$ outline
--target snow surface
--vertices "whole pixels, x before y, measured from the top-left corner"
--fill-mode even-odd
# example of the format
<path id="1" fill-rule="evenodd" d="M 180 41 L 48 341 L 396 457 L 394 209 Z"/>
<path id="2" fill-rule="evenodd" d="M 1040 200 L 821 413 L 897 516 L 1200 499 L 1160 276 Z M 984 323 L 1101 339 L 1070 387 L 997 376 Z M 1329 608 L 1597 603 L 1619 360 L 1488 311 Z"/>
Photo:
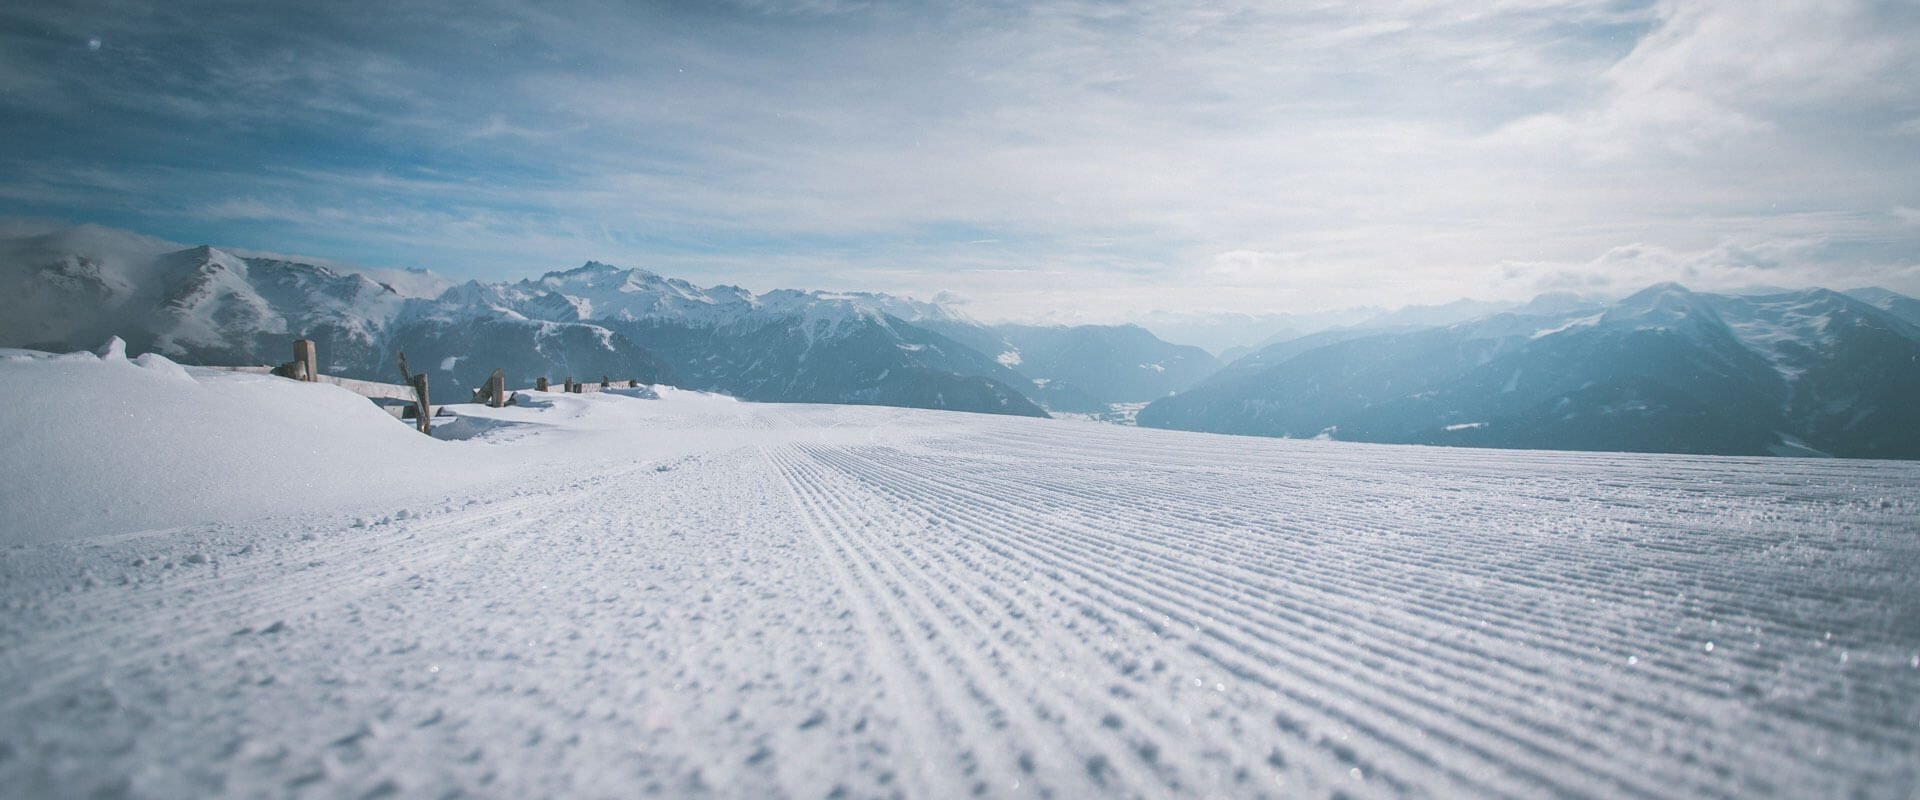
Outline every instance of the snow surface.
<path id="1" fill-rule="evenodd" d="M 1604 312 L 1598 312 L 1586 316 L 1576 317 L 1565 322 L 1551 327 L 1541 329 L 1531 335 L 1531 339 L 1538 339 L 1582 327 L 1590 327 L 1598 325 L 1604 317 Z"/>
<path id="2" fill-rule="evenodd" d="M 1093 413 L 1052 411 L 1048 412 L 1056 419 L 1085 421 L 1121 425 L 1135 425 L 1138 413 L 1147 406 L 1149 402 L 1109 403 L 1106 411 Z"/>
<path id="3" fill-rule="evenodd" d="M 512 476 L 511 464 L 469 464 L 457 451 L 418 437 L 395 437 L 396 420 L 361 397 L 334 386 L 296 382 L 264 375 L 183 368 L 154 353 L 130 361 L 117 349 L 104 356 L 82 353 L 54 356 L 12 350 L 0 355 L 0 486 L 0 546 L 257 516 L 351 502 L 395 501 L 420 494 L 419 471 L 432 472 L 434 483 L 459 488 Z"/>
<path id="4" fill-rule="evenodd" d="M 525 393 L 521 408 L 453 407 L 472 437 L 431 441 L 336 387 L 184 371 L 156 358 L 0 354 L 5 546 L 0 552 L 0 784 L 8 797 L 69 796 L 1018 796 L 1908 796 L 1920 782 L 1920 464 L 1493 451 L 1240 438 L 1059 421 L 870 407 L 751 404 L 690 392 Z"/>

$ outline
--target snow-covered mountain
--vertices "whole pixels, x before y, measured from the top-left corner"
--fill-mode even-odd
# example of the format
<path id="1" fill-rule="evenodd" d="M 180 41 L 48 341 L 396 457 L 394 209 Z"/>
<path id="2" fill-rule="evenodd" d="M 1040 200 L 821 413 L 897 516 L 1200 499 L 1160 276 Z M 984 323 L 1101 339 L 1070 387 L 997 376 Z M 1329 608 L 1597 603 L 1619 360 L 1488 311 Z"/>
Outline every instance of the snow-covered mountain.
<path id="1" fill-rule="evenodd" d="M 189 364 L 259 364 L 285 361 L 294 338 L 315 338 L 328 373 L 391 381 L 397 352 L 455 396 L 500 367 L 517 386 L 548 379 L 634 378 L 770 401 L 874 404 L 1030 415 L 1052 410 L 1083 413 L 1154 401 L 1136 417 L 1142 425 L 1277 436 L 1539 448 L 1920 457 L 1920 301 L 1882 289 L 1709 296 L 1662 284 L 1614 303 L 1554 294 L 1515 306 L 1459 303 L 1370 316 L 1359 323 L 1275 343 L 1224 368 L 1202 350 L 1168 343 L 1135 326 L 1049 327 L 981 324 L 943 306 L 883 294 L 713 287 L 595 262 L 517 282 L 457 284 L 434 297 L 411 296 L 360 272 L 280 258 L 244 257 L 209 246 L 183 248 L 123 231 L 87 226 L 0 240 L 0 344 L 58 351 L 91 348 L 111 335 Z"/>
<path id="2" fill-rule="evenodd" d="M 323 369 L 331 374 L 386 381 L 398 380 L 394 354 L 406 351 L 413 366 L 432 375 L 437 386 L 474 387 L 495 367 L 506 368 L 517 381 L 570 368 L 579 377 L 610 375 L 653 381 L 669 375 L 651 355 L 603 327 L 502 313 L 455 318 L 443 312 L 448 303 L 410 298 L 366 276 L 312 264 L 269 258 L 244 258 L 207 246 L 154 253 L 154 240 L 139 241 L 106 229 L 74 229 L 7 242 L 0 250 L 0 290 L 7 304 L 0 316 L 0 342 L 36 348 L 80 349 L 111 335 L 123 336 L 134 350 L 158 352 L 190 364 L 277 364 L 289 358 L 293 339 L 312 338 L 318 345 Z M 442 298 L 458 295 L 472 287 L 455 287 Z"/>
<path id="3" fill-rule="evenodd" d="M 450 328 L 480 320 L 527 320 L 553 324 L 589 324 L 606 331 L 623 349 L 639 349 L 658 359 L 676 384 L 758 400 L 857 403 L 1033 415 L 1045 413 L 1016 387 L 1025 381 L 983 355 L 912 323 L 938 320 L 967 324 L 940 306 L 881 294 L 780 290 L 759 294 L 734 286 L 701 287 L 646 271 L 590 262 L 580 267 L 510 284 L 462 284 L 416 313 Z"/>
<path id="4" fill-rule="evenodd" d="M 698 287 L 685 281 L 599 263 L 512 283 L 464 283 L 431 298 L 410 297 L 365 275 L 282 259 L 244 258 L 211 246 L 166 250 L 161 242 L 110 229 L 83 228 L 0 241 L 0 344 L 54 350 L 84 349 L 119 334 L 135 349 L 156 351 L 190 364 L 275 364 L 287 360 L 294 338 L 316 339 L 325 371 L 351 377 L 393 381 L 395 354 L 405 352 L 413 367 L 452 387 L 476 386 L 496 367 L 506 371 L 510 384 L 529 384 L 535 377 L 667 381 L 763 400 L 862 403 L 1032 415 L 1045 412 L 1022 392 L 1032 381 L 974 350 L 914 323 L 972 324 L 938 305 L 880 294 L 780 290 L 758 295 L 736 286 Z"/>
<path id="5" fill-rule="evenodd" d="M 802 318 L 801 328 L 817 336 L 838 336 L 842 325 L 892 318 L 915 323 L 929 320 L 966 321 L 943 307 L 906 298 L 871 293 L 776 290 L 758 295 L 741 287 L 725 285 L 703 288 L 681 279 L 664 277 L 643 269 L 629 269 L 591 261 L 582 266 L 515 283 L 484 284 L 472 282 L 456 287 L 436 299 L 434 312 L 443 315 L 504 314 L 562 322 L 654 322 L 708 328 L 781 319 Z"/>
<path id="6" fill-rule="evenodd" d="M 1285 343 L 1248 357 L 1186 393 L 1154 403 L 1139 414 L 1138 424 L 1155 427 L 1293 437 L 1323 436 L 1346 440 L 1532 448 L 1745 454 L 1823 454 L 1920 459 L 1920 328 L 1869 302 L 1822 289 L 1758 296 L 1711 295 L 1663 283 L 1601 308 L 1535 304 L 1464 323 L 1426 329 Z"/>
<path id="7" fill-rule="evenodd" d="M 1844 292 L 1849 296 L 1887 312 L 1913 325 L 1920 326 L 1920 300 L 1879 287 L 1867 287 Z"/>

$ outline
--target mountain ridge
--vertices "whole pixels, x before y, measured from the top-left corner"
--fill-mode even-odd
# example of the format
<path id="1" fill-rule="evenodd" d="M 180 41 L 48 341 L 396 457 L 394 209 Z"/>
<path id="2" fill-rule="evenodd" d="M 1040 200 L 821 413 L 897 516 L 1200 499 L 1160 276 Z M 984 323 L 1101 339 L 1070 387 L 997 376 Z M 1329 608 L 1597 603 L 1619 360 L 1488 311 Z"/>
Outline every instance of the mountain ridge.
<path id="1" fill-rule="evenodd" d="M 1920 412 L 1906 411 L 1920 391 L 1920 301 L 1882 288 L 1712 295 L 1665 282 L 1610 302 L 1578 295 L 1543 295 L 1525 304 L 1467 301 L 1371 314 L 1346 326 L 1281 340 L 1225 365 L 1201 348 L 1168 343 L 1137 324 L 1060 326 L 978 323 L 946 305 L 879 293 L 711 286 L 593 260 L 517 281 L 454 283 L 430 298 L 409 294 L 363 273 L 278 257 L 242 256 L 211 246 L 165 249 L 161 241 L 98 226 L 0 240 L 0 344 L 52 350 L 87 349 L 111 335 L 187 363 L 249 364 L 282 362 L 296 337 L 316 339 L 326 372 L 391 381 L 393 356 L 402 351 L 440 386 L 476 386 L 496 367 L 521 386 L 538 378 L 634 378 L 766 401 L 872 404 L 1039 416 L 1055 411 L 1153 426 L 1263 435 L 1451 445 L 1669 451 L 1755 455 L 1781 453 L 1920 458 Z"/>
<path id="2" fill-rule="evenodd" d="M 1854 457 L 1920 458 L 1920 353 L 1920 327 L 1848 294 L 1818 288 L 1773 295 L 1702 294 L 1668 282 L 1648 287 L 1598 310 L 1579 308 L 1540 314 L 1517 310 L 1441 327 L 1346 337 L 1332 336 L 1304 348 L 1283 343 L 1237 362 L 1189 391 L 1151 404 L 1137 416 L 1142 426 L 1301 438 L 1317 436 L 1360 441 L 1554 449 L 1708 453 L 1733 455 L 1824 454 Z"/>
<path id="3" fill-rule="evenodd" d="M 325 371 L 346 376 L 389 381 L 394 355 L 401 351 L 437 381 L 475 387 L 496 366 L 517 384 L 548 378 L 613 376 L 657 382 L 669 381 L 757 400 L 864 403 L 1041 416 L 1049 396 L 1031 379 L 948 335 L 988 329 L 943 305 L 879 293 L 780 289 L 757 294 L 737 286 L 700 287 L 685 280 L 596 261 L 516 281 L 457 283 L 430 297 L 409 296 L 364 274 L 281 258 L 244 257 L 207 245 L 165 250 L 161 241 L 104 228 L 89 227 L 0 242 L 0 343 L 52 350 L 87 349 L 110 335 L 122 335 L 135 350 L 154 350 L 186 363 L 225 364 L 279 363 L 296 337 L 316 339 Z M 1089 396 L 1083 403 L 1103 407 L 1113 401 Z M 1145 334 L 1153 347 L 1174 347 Z"/>

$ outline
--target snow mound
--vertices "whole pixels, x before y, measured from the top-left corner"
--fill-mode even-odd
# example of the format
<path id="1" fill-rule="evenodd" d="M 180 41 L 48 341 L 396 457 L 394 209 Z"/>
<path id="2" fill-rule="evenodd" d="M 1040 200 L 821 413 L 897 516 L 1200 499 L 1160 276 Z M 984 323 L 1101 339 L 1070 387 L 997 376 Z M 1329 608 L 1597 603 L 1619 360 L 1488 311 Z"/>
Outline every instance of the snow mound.
<path id="1" fill-rule="evenodd" d="M 431 472 L 434 489 L 503 477 L 503 467 L 461 456 L 460 447 L 420 436 L 358 395 L 330 385 L 302 383 L 268 376 L 186 369 L 155 353 L 128 360 L 118 339 L 94 353 L 55 355 L 15 350 L 0 354 L 0 463 L 12 465 L 0 487 L 0 507 L 8 511 L 0 530 L 0 545 L 88 537 L 218 520 L 232 520 L 327 506 L 377 503 L 422 493 L 421 476 Z"/>

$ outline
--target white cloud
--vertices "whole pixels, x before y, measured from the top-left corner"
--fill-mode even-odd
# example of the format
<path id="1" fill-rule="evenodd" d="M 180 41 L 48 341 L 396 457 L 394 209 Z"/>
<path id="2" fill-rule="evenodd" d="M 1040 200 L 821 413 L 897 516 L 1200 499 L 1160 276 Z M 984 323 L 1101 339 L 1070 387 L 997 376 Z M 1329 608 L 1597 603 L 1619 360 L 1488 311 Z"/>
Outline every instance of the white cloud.
<path id="1" fill-rule="evenodd" d="M 1241 249 L 1226 252 L 1215 255 L 1203 271 L 1203 276 L 1210 281 L 1229 287 L 1271 285 L 1282 282 L 1304 262 L 1300 253 L 1275 253 Z"/>
<path id="2" fill-rule="evenodd" d="M 1679 251 L 1655 245 L 1633 244 L 1613 248 L 1586 262 L 1512 262 L 1502 265 L 1500 279 L 1523 296 L 1548 291 L 1570 291 L 1622 295 L 1657 282 L 1674 281 L 1703 291 L 1736 291 L 1762 287 L 1800 288 L 1814 285 L 1840 289 L 1879 284 L 1910 293 L 1920 287 L 1920 261 L 1836 264 L 1828 252 L 1835 243 L 1819 239 L 1767 239 L 1748 242 L 1729 241 L 1704 250 Z"/>
<path id="3" fill-rule="evenodd" d="M 1920 30 L 1911 14 L 1891 13 L 1874 0 L 1772 0 L 1763 4 L 1738 0 L 1664 0 L 1658 7 L 1659 22 L 1630 52 L 1600 75 L 1601 101 L 1595 105 L 1525 117 L 1505 127 L 1496 141 L 1529 144 L 1557 138 L 1591 155 L 1618 159 L 1650 147 L 1692 155 L 1735 138 L 1765 136 L 1784 124 L 1805 125 L 1804 113 L 1857 114 L 1877 104 L 1911 102 L 1920 96 L 1920 53 L 1911 43 Z"/>
<path id="4" fill-rule="evenodd" d="M 1920 237 L 1907 217 L 1920 169 L 1894 118 L 1917 106 L 1914 15 L 1862 0 L 1645 4 L 1628 0 L 1365 0 L 1342 4 L 1072 0 L 1003 6 L 745 0 L 746 11 L 668 6 L 484 7 L 484 13 L 343 14 L 318 6 L 222 16 L 180 12 L 139 21 L 60 3 L 22 11 L 47 30 L 87 27 L 110 42 L 93 70 L 54 70 L 78 52 L 0 51 L 0 104 L 126 136 L 121 151 L 65 148 L 58 129 L 19 148 L 0 183 L 0 211 L 69 216 L 89 208 L 143 216 L 168 236 L 235 239 L 374 263 L 427 265 L 464 278 L 518 275 L 598 258 L 720 283 L 965 293 L 981 315 L 1223 310 L 1245 312 L 1425 302 L 1524 290 L 1492 267 L 1509 263 L 1573 265 L 1633 241 L 1674 253 L 1705 253 L 1727 242 L 1827 241 L 1801 254 L 1806 280 L 1830 284 L 1865 267 L 1912 262 Z M 1566 274 L 1652 277 L 1702 265 L 1650 256 L 1631 266 Z"/>

